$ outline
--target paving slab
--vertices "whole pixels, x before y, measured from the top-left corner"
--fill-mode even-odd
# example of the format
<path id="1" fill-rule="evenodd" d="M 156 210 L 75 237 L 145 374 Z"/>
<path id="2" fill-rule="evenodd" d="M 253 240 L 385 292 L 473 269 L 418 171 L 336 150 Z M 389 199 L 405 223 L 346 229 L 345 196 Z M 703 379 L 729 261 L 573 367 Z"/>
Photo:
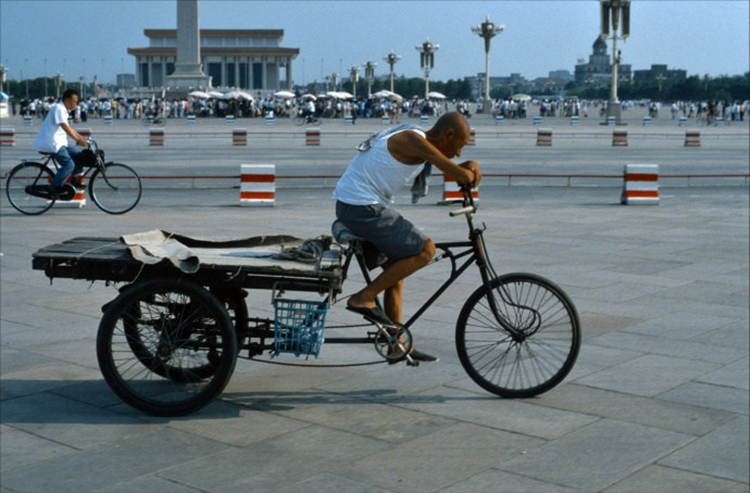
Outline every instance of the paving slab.
<path id="1" fill-rule="evenodd" d="M 684 341 L 667 338 L 624 331 L 608 334 L 589 341 L 593 345 L 640 351 L 682 359 L 688 359 L 700 362 L 714 363 L 720 365 L 744 359 L 747 354 L 746 348 L 736 347 L 727 347 L 723 345 L 713 346 L 704 342 Z"/>
<path id="2" fill-rule="evenodd" d="M 494 469 L 489 469 L 448 487 L 440 490 L 441 493 L 482 493 L 494 491 L 504 491 L 522 493 L 571 493 L 577 490 L 565 486 L 542 481 Z"/>
<path id="3" fill-rule="evenodd" d="M 36 394 L 30 396 L 3 401 L 2 414 L 4 423 L 40 437 L 81 450 L 111 445 L 138 435 L 152 432 L 154 427 L 136 418 L 67 399 L 60 396 L 45 394 Z"/>
<path id="4" fill-rule="evenodd" d="M 24 492 L 54 491 L 65 492 L 93 491 L 123 482 L 132 481 L 172 466 L 193 463 L 201 457 L 213 456 L 227 449 L 226 445 L 172 430 L 161 430 L 132 437 L 119 441 L 116 447 L 110 444 L 66 455 L 3 473 L 3 485 L 13 491 Z M 148 460 L 143 460 L 144 454 L 148 455 Z"/>
<path id="5" fill-rule="evenodd" d="M 701 376 L 716 368 L 715 364 L 651 354 L 647 354 L 636 359 L 599 371 L 576 380 L 578 384 L 648 397 L 652 397 L 693 379 Z M 650 378 L 653 375 L 660 375 L 659 379 Z"/>
<path id="6" fill-rule="evenodd" d="M 266 441 L 245 447 L 229 449 L 197 460 L 162 471 L 159 475 L 208 492 L 221 484 L 221 491 L 264 491 L 276 488 L 284 488 L 324 472 L 341 473 L 347 463 L 375 455 L 388 447 L 387 443 L 356 435 L 313 425 Z M 382 473 L 384 469 L 380 467 L 370 467 Z"/>
<path id="7" fill-rule="evenodd" d="M 682 470 L 655 465 L 648 467 L 626 478 L 614 485 L 602 491 L 606 493 L 640 493 L 652 491 L 656 488 L 662 491 L 720 492 L 733 493 L 747 492 L 749 486 L 745 483 L 732 481 Z"/>
<path id="8" fill-rule="evenodd" d="M 4 473 L 20 467 L 55 458 L 76 451 L 74 447 L 43 438 L 29 432 L 4 425 L 0 425 L 0 472 Z"/>
<path id="9" fill-rule="evenodd" d="M 750 407 L 750 395 L 746 390 L 722 385 L 716 385 L 697 382 L 688 382 L 657 396 L 659 399 L 687 403 L 693 405 L 716 409 L 725 410 L 734 413 L 747 415 Z"/>
<path id="10" fill-rule="evenodd" d="M 598 389 L 570 383 L 561 385 L 552 392 L 546 393 L 534 399 L 540 405 L 574 412 L 585 413 L 596 416 L 698 436 L 706 434 L 728 422 L 736 416 L 730 411 L 697 407 L 693 400 L 688 399 L 683 403 L 655 399 Z"/>
<path id="11" fill-rule="evenodd" d="M 495 430 L 466 423 L 460 423 L 453 426 L 388 449 L 363 459 L 351 462 L 341 468 L 339 472 L 351 478 L 391 490 L 401 492 L 416 492 L 435 491 L 476 474 L 491 467 L 495 467 L 513 457 L 537 448 L 546 442 L 536 438 Z"/>
<path id="12" fill-rule="evenodd" d="M 293 484 L 288 484 L 268 491 L 276 493 L 298 493 L 319 492 L 354 493 L 389 493 L 389 490 L 367 484 L 347 478 L 337 474 L 325 472 Z"/>
<path id="13" fill-rule="evenodd" d="M 517 457 L 502 464 L 499 469 L 510 472 L 587 491 L 597 491 L 613 484 L 684 445 L 692 441 L 694 437 L 669 431 L 606 419 L 601 420 L 521 457 Z"/>
<path id="14" fill-rule="evenodd" d="M 749 371 L 750 362 L 748 358 L 744 358 L 717 369 L 697 379 L 698 381 L 708 383 L 733 387 L 746 390 L 750 390 L 750 369 Z"/>
<path id="15" fill-rule="evenodd" d="M 396 405 L 374 404 L 364 400 L 356 400 L 356 393 L 352 396 L 338 394 L 322 395 L 314 401 L 305 398 L 304 394 L 298 397 L 291 396 L 283 400 L 287 408 L 273 413 L 288 418 L 293 418 L 303 423 L 312 423 L 392 443 L 403 443 L 453 425 L 457 422 L 452 419 L 434 415 L 422 406 L 417 406 L 419 410 L 406 410 Z M 409 400 L 409 396 L 403 399 Z"/>
<path id="16" fill-rule="evenodd" d="M 418 409 L 423 412 L 469 422 L 478 422 L 488 427 L 551 440 L 561 437 L 598 420 L 599 417 L 589 414 L 558 410 L 547 407 L 534 405 L 535 399 L 521 400 L 508 400 L 495 397 L 478 395 L 459 389 L 441 387 L 416 396 L 429 396 L 429 400 L 411 403 L 408 398 L 397 400 L 393 404 L 410 409 Z"/>
<path id="17" fill-rule="evenodd" d="M 714 431 L 660 460 L 658 464 L 693 471 L 746 483 L 750 480 L 750 433 L 747 416 L 740 416 Z"/>
<path id="18" fill-rule="evenodd" d="M 194 488 L 182 485 L 172 480 L 163 479 L 154 474 L 150 474 L 131 481 L 125 481 L 97 490 L 103 493 L 130 493 L 134 492 L 145 493 L 194 493 L 200 491 Z"/>

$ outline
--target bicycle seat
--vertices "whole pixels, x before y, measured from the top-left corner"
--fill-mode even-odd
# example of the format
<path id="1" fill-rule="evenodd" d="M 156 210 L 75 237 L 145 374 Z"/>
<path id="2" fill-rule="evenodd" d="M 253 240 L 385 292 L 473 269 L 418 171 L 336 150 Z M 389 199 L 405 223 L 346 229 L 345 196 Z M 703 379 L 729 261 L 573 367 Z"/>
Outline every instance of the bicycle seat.
<path id="1" fill-rule="evenodd" d="M 362 240 L 362 238 L 358 236 L 344 225 L 341 221 L 335 220 L 332 224 L 331 229 L 332 235 L 336 241 L 341 244 L 349 243 Z"/>
<path id="2" fill-rule="evenodd" d="M 38 151 L 39 154 L 46 156 L 52 156 L 56 154 L 54 153 L 48 152 Z"/>

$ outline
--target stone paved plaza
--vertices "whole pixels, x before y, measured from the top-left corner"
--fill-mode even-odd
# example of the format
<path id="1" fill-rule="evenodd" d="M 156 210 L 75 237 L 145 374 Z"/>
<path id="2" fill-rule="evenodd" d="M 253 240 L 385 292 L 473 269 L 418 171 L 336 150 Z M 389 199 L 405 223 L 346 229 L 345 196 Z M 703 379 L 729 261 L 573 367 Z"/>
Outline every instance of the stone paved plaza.
<path id="1" fill-rule="evenodd" d="M 583 342 L 577 365 L 562 384 L 539 397 L 514 400 L 496 398 L 473 383 L 459 363 L 454 344 L 455 321 L 467 297 L 480 283 L 478 273 L 470 270 L 414 325 L 415 346 L 442 358 L 435 364 L 312 369 L 284 367 L 240 360 L 223 396 L 196 414 L 173 419 L 147 417 L 122 403 L 105 384 L 96 361 L 96 333 L 102 305 L 117 295 L 114 286 L 60 279 L 53 282 L 31 267 L 31 254 L 41 247 L 77 236 L 115 236 L 158 228 L 213 239 L 284 233 L 306 238 L 328 233 L 333 216 L 330 182 L 314 179 L 280 180 L 276 207 L 239 208 L 236 177 L 219 180 L 146 179 L 143 201 L 124 216 L 108 216 L 89 203 L 84 209 L 55 208 L 40 217 L 24 217 L 11 208 L 4 193 L 0 202 L 0 375 L 0 492 L 144 491 L 529 492 L 557 491 L 662 492 L 749 491 L 748 455 L 750 291 L 749 196 L 746 178 L 663 181 L 659 206 L 620 206 L 621 178 L 568 184 L 555 178 L 486 178 L 477 223 L 485 222 L 488 249 L 498 272 L 533 272 L 552 279 L 570 295 L 581 317 Z M 553 148 L 537 148 L 532 122 L 509 122 L 499 131 L 488 118 L 474 117 L 478 145 L 466 148 L 463 157 L 478 159 L 488 174 L 621 174 L 624 163 L 656 163 L 664 174 L 748 174 L 748 124 L 703 128 L 701 148 L 684 148 L 684 128 L 665 118 L 644 129 L 636 113 L 627 126 L 632 138 L 627 148 L 611 147 L 611 129 L 588 121 L 573 129 L 564 118 L 555 123 Z M 326 121 L 323 146 L 309 149 L 288 121 L 267 129 L 261 121 L 240 121 L 250 132 L 247 148 L 234 148 L 225 123 L 199 121 L 196 128 L 220 135 L 176 138 L 163 148 L 149 148 L 144 128 L 133 122 L 114 122 L 110 135 L 98 121 L 90 125 L 111 159 L 133 165 L 143 176 L 238 175 L 240 163 L 275 163 L 278 175 L 338 174 L 344 168 L 354 145 L 380 126 L 380 122 L 359 122 L 354 128 Z M 398 208 L 437 241 L 462 241 L 466 234 L 463 218 L 448 218 L 449 207 L 437 207 L 442 188 L 435 179 L 428 198 L 412 206 L 405 194 Z M 447 275 L 443 262 L 420 271 L 407 281 L 405 313 L 413 313 Z M 324 346 L 319 363 L 364 362 L 378 357 L 371 346 Z M 6 173 L 20 157 L 32 157 L 31 136 L 20 136 L 16 147 L 0 149 L 0 172 Z M 272 317 L 269 291 L 253 291 L 247 301 L 252 315 Z M 187 135 L 192 131 L 185 122 L 168 122 L 165 130 Z M 330 313 L 331 322 L 354 320 L 337 304 Z M 344 286 L 347 295 L 362 285 L 356 275 Z M 36 128 L 14 124 L 19 132 L 31 132 Z"/>

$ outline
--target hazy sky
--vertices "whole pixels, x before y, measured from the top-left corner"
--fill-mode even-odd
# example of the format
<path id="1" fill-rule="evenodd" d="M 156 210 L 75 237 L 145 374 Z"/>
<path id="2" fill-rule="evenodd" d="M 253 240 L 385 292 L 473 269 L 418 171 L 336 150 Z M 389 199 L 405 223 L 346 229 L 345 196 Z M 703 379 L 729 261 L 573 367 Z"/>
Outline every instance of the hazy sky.
<path id="1" fill-rule="evenodd" d="M 530 79 L 548 75 L 549 70 L 566 69 L 573 72 L 578 59 L 588 59 L 592 45 L 599 32 L 599 0 L 395 1 L 301 1 L 199 0 L 201 28 L 280 28 L 286 31 L 282 46 L 301 48 L 293 67 L 295 83 L 308 82 L 334 72 L 347 74 L 349 66 L 361 65 L 369 59 L 379 63 L 375 74 L 387 74 L 388 66 L 382 59 L 391 49 L 403 57 L 396 67 L 397 75 L 422 76 L 416 46 L 428 38 L 439 46 L 431 78 L 439 80 L 454 79 L 484 71 L 483 41 L 469 30 L 489 14 L 492 21 L 505 26 L 505 31 L 493 38 L 491 76 L 505 76 L 515 71 Z M 0 63 L 9 68 L 9 79 L 62 72 L 69 80 L 84 74 L 89 81 L 95 74 L 110 83 L 118 72 L 134 73 L 134 58 L 126 53 L 127 48 L 147 46 L 143 28 L 174 28 L 176 24 L 176 0 L 92 0 L 86 1 L 0 0 Z M 688 74 L 740 74 L 750 70 L 750 0 L 632 0 L 631 36 L 622 47 L 622 63 L 630 63 L 634 69 L 647 69 L 652 64 L 667 64 L 671 68 L 687 69 Z"/>

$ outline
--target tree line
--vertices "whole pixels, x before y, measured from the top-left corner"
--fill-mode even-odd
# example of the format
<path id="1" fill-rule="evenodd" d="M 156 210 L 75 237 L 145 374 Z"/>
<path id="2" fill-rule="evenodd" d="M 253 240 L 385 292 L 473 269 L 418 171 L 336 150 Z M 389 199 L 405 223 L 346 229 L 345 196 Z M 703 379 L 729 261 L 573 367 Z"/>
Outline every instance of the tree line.
<path id="1" fill-rule="evenodd" d="M 657 81 L 620 83 L 618 87 L 618 96 L 622 99 L 645 99 L 669 101 L 673 100 L 694 101 L 716 100 L 725 101 L 744 101 L 750 99 L 750 71 L 742 75 L 710 77 L 694 75 L 679 81 L 664 81 L 660 87 Z M 56 95 L 55 80 L 50 77 L 42 77 L 34 79 L 6 81 L 5 91 L 17 101 L 28 98 L 35 99 Z M 472 99 L 472 85 L 467 79 L 451 79 L 447 81 L 430 81 L 430 91 L 442 92 L 448 99 L 463 100 Z M 424 97 L 425 83 L 424 78 L 399 76 L 394 79 L 394 92 L 408 98 L 415 96 Z M 574 81 L 565 86 L 565 96 L 576 96 L 582 99 L 609 99 L 609 87 L 595 88 L 578 86 Z M 496 86 L 491 91 L 491 98 L 503 99 L 511 96 L 511 89 L 506 86 Z M 383 89 L 390 90 L 390 78 L 376 78 L 372 83 L 371 92 L 377 92 Z M 361 77 L 357 84 L 356 94 L 359 98 L 367 95 L 367 81 Z M 69 88 L 80 89 L 80 83 L 76 81 L 61 81 L 60 93 Z M 353 89 L 351 82 L 347 80 L 341 84 L 340 90 L 352 93 Z M 325 83 L 313 83 L 309 87 L 320 92 L 325 90 Z M 91 84 L 86 84 L 86 96 L 91 95 Z"/>

